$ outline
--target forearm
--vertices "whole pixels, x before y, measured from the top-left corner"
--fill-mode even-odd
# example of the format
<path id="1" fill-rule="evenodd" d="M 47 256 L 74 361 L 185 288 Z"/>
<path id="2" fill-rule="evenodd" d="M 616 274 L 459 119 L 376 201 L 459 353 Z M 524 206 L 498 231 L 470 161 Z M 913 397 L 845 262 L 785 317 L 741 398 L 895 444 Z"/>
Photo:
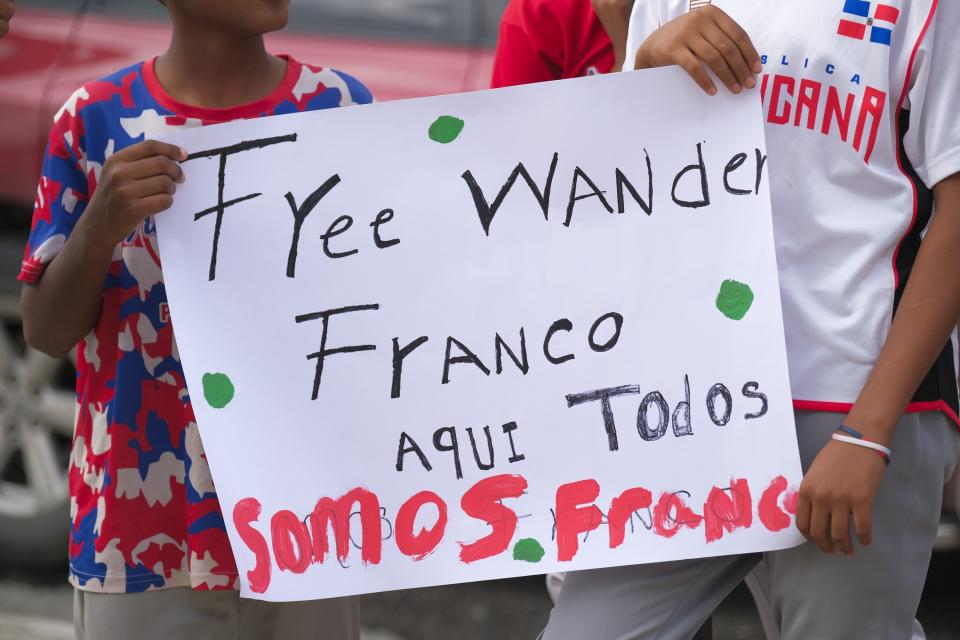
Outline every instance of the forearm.
<path id="1" fill-rule="evenodd" d="M 916 390 L 948 340 L 960 316 L 960 225 L 960 173 L 940 183 L 935 189 L 937 213 L 923 242 L 886 342 L 868 380 L 848 418 L 848 424 L 880 442 L 889 443 L 901 416 Z"/>
<path id="2" fill-rule="evenodd" d="M 24 286 L 21 297 L 24 335 L 31 346 L 52 356 L 62 357 L 95 327 L 100 312 L 103 288 L 115 247 L 103 242 L 97 242 L 87 230 L 82 217 L 62 250 L 48 266 L 38 283 Z"/>
<path id="3" fill-rule="evenodd" d="M 613 45 L 615 60 L 613 71 L 619 71 L 623 66 L 625 56 L 631 7 L 631 3 L 625 0 L 594 0 L 594 7 L 599 18 Z"/>
<path id="4" fill-rule="evenodd" d="M 31 346 L 54 356 L 63 356 L 95 327 L 100 313 L 103 289 L 114 251 L 119 243 L 147 218 L 171 207 L 176 187 L 185 178 L 178 163 L 187 159 L 187 152 L 179 147 L 152 140 L 134 144 L 108 157 L 103 163 L 96 188 L 62 249 L 48 266 L 37 284 L 25 286 L 21 295 L 25 337 Z"/>

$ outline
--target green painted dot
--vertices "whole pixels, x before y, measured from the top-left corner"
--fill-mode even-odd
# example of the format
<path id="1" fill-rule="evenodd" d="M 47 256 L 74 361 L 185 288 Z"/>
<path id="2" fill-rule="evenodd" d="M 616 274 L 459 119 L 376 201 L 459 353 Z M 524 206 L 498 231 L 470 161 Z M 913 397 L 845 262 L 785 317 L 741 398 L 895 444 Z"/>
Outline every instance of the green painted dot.
<path id="1" fill-rule="evenodd" d="M 465 124 L 463 120 L 448 115 L 444 115 L 435 120 L 429 129 L 429 136 L 431 140 L 441 144 L 448 144 L 456 140 L 464 129 Z"/>
<path id="2" fill-rule="evenodd" d="M 535 539 L 529 538 L 519 539 L 515 545 L 513 551 L 513 556 L 514 560 L 536 563 L 540 561 L 546 553 L 541 544 Z"/>
<path id="3" fill-rule="evenodd" d="M 235 393 L 235 389 L 231 380 L 226 374 L 220 373 L 208 373 L 203 375 L 202 381 L 204 394 L 205 399 L 210 406 L 216 409 L 222 409 L 228 405 L 234 397 Z"/>
<path id="4" fill-rule="evenodd" d="M 729 279 L 723 282 L 716 300 L 716 308 L 728 318 L 739 321 L 744 318 L 754 302 L 754 293 L 747 284 Z"/>

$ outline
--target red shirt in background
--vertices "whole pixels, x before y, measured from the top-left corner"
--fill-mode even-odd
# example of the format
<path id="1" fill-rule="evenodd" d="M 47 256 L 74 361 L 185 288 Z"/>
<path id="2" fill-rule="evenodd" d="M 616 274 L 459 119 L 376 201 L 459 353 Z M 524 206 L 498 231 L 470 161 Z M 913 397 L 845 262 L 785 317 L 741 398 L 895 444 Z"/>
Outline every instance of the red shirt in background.
<path id="1" fill-rule="evenodd" d="M 502 18 L 492 80 L 493 88 L 612 72 L 615 57 L 612 43 L 589 0 L 511 0 Z"/>

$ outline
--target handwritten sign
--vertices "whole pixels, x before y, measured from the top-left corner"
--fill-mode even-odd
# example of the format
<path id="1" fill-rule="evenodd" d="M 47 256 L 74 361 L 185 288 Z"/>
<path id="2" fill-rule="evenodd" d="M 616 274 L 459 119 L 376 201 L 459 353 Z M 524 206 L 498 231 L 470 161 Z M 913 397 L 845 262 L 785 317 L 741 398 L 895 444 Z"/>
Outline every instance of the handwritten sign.
<path id="1" fill-rule="evenodd" d="M 494 578 L 782 548 L 799 543 L 790 515 L 801 476 L 788 384 L 759 100 L 755 95 L 707 97 L 678 71 L 661 70 L 225 124 L 177 133 L 169 139 L 191 151 L 174 209 L 156 218 L 172 317 L 192 399 L 241 575 L 242 595 L 269 600 L 299 600 Z"/>

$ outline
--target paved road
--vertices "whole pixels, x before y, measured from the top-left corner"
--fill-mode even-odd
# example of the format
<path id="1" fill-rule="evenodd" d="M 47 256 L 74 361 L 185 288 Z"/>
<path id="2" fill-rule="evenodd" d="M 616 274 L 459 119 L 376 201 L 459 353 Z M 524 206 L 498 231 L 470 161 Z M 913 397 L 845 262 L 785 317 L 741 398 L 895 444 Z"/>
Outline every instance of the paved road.
<path id="1" fill-rule="evenodd" d="M 378 594 L 363 597 L 365 640 L 532 640 L 543 626 L 549 611 L 549 603 L 540 578 L 531 578 Z M 70 640 L 71 590 L 56 576 L 0 575 L 0 640 Z M 960 640 L 960 554 L 940 554 L 933 562 L 919 616 L 926 629 L 929 640 Z M 715 639 L 720 640 L 762 640 L 762 633 L 746 589 L 737 589 L 715 615 Z"/>

